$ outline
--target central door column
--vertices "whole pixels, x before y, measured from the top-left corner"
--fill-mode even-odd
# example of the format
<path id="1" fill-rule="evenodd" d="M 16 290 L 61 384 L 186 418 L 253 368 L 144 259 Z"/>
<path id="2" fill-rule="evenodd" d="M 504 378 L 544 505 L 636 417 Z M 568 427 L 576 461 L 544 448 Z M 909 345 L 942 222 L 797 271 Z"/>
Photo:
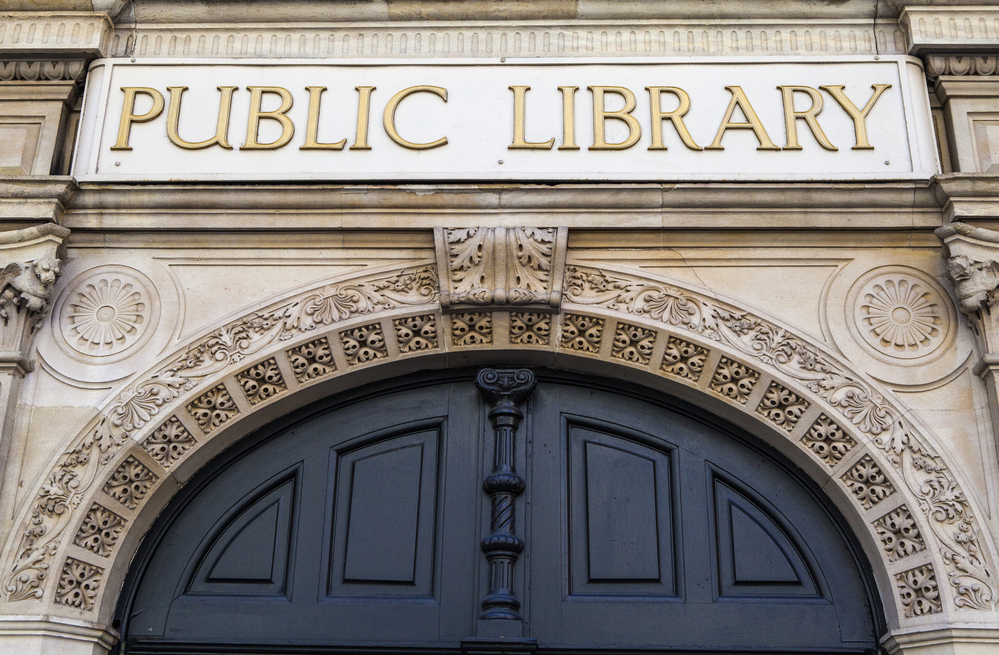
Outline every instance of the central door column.
<path id="1" fill-rule="evenodd" d="M 525 414 L 518 406 L 529 397 L 536 385 L 535 375 L 527 369 L 482 369 L 477 376 L 476 384 L 484 400 L 492 406 L 488 415 L 494 431 L 494 456 L 492 473 L 483 481 L 483 490 L 491 499 L 491 515 L 490 534 L 481 541 L 481 547 L 489 564 L 488 593 L 481 603 L 479 637 L 521 637 L 523 633 L 523 618 L 520 611 L 521 603 L 514 590 L 514 566 L 526 544 L 516 533 L 516 500 L 525 491 L 525 481 L 516 471 L 515 447 L 517 430 Z"/>

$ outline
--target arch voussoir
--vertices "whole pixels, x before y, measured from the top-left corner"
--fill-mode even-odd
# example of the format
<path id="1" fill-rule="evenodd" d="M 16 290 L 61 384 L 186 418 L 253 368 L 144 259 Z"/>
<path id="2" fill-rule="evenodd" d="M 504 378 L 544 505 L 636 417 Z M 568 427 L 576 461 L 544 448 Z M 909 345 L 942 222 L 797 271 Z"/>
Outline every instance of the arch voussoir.
<path id="1" fill-rule="evenodd" d="M 3 592 L 9 602 L 45 603 L 58 612 L 95 621 L 109 618 L 128 563 L 153 516 L 202 463 L 239 436 L 314 398 L 408 370 L 455 367 L 513 356 L 526 363 L 572 369 L 590 368 L 670 390 L 710 410 L 719 408 L 793 457 L 840 506 L 871 559 L 893 626 L 915 626 L 996 610 L 995 547 L 981 530 L 971 501 L 927 434 L 909 419 L 887 393 L 816 344 L 763 316 L 700 292 L 624 270 L 567 265 L 560 308 L 494 305 L 441 308 L 437 273 L 431 264 L 365 274 L 311 289 L 215 327 L 128 384 L 77 433 L 40 482 L 6 547 Z"/>

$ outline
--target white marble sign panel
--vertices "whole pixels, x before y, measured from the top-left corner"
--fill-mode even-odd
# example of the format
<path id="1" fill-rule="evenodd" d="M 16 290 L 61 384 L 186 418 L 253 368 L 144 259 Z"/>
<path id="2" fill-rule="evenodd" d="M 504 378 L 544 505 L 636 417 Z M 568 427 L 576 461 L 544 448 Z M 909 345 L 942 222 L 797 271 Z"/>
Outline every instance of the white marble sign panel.
<path id="1" fill-rule="evenodd" d="M 886 57 L 845 57 L 832 61 L 683 59 L 571 63 L 537 59 L 414 64 L 389 61 L 309 63 L 99 60 L 91 66 L 73 174 L 82 181 L 198 181 L 283 180 L 431 182 L 491 181 L 926 180 L 938 171 L 926 89 L 918 59 Z"/>

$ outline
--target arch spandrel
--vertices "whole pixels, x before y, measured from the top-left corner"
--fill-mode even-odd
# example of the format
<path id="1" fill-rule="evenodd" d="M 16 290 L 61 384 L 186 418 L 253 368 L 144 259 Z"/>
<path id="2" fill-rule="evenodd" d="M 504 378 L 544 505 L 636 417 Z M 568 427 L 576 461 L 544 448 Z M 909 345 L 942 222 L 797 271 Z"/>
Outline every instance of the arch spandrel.
<path id="1" fill-rule="evenodd" d="M 125 571 L 146 528 L 183 481 L 222 448 L 249 431 L 317 398 L 413 370 L 502 362 L 596 372 L 664 390 L 740 424 L 788 455 L 824 488 L 849 521 L 874 568 L 891 628 L 897 630 L 955 622 L 996 622 L 995 548 L 989 535 L 981 529 L 973 499 L 963 492 L 960 474 L 948 465 L 926 430 L 912 421 L 891 395 L 814 342 L 764 315 L 676 282 L 615 267 L 570 264 L 563 269 L 561 302 L 544 306 L 483 304 L 441 309 L 438 265 L 426 263 L 350 277 L 304 291 L 214 327 L 130 382 L 96 412 L 41 479 L 6 543 L 2 591 L 11 608 L 33 613 L 42 602 L 49 612 L 96 622 L 109 621 Z"/>

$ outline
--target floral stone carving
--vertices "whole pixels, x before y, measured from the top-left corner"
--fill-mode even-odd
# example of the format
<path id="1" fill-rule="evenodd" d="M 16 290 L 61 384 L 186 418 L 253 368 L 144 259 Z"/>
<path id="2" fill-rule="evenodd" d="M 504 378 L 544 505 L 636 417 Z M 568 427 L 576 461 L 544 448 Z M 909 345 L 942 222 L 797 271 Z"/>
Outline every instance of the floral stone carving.
<path id="1" fill-rule="evenodd" d="M 301 383 L 333 373 L 336 369 L 329 343 L 326 338 L 321 338 L 287 351 L 288 356 L 296 375 L 296 379 Z"/>
<path id="2" fill-rule="evenodd" d="M 888 555 L 890 561 L 895 561 L 925 549 L 925 544 L 920 534 L 916 523 L 905 504 L 879 519 L 873 524 L 881 540 L 883 548 Z"/>
<path id="3" fill-rule="evenodd" d="M 914 617 L 941 612 L 942 608 L 938 585 L 932 565 L 926 565 L 905 572 L 895 576 L 901 603 L 903 605 L 906 617 Z"/>
<path id="4" fill-rule="evenodd" d="M 75 352 L 86 356 L 103 357 L 115 355 L 137 344 L 150 328 L 153 311 L 150 291 L 145 281 L 138 276 L 118 267 L 107 267 L 86 275 L 75 281 L 61 300 L 60 325 L 65 343 Z"/>
<path id="5" fill-rule="evenodd" d="M 152 433 L 143 443 L 143 447 L 159 464 L 168 469 L 189 450 L 196 445 L 196 440 L 176 417 L 172 416 Z"/>
<path id="6" fill-rule="evenodd" d="M 73 446 L 62 457 L 39 492 L 31 511 L 30 526 L 21 534 L 17 554 L 3 580 L 2 589 L 9 601 L 42 598 L 42 583 L 49 574 L 60 539 L 73 519 L 72 510 L 106 472 L 105 468 L 130 438 L 156 418 L 164 406 L 199 386 L 207 378 L 275 344 L 352 318 L 407 306 L 433 305 L 438 302 L 438 280 L 435 265 L 428 264 L 365 275 L 342 283 L 326 285 L 250 313 L 203 336 L 136 383 L 123 390 L 89 425 Z M 294 368 L 300 380 L 335 369 L 325 337 L 290 350 L 302 357 L 301 368 Z M 64 238 L 70 231 L 55 225 L 31 229 L 38 233 L 56 232 Z M 213 429 L 210 415 L 199 427 Z M 207 409 L 196 406 L 204 397 L 191 403 L 191 411 Z M 227 411 L 235 414 L 235 406 Z"/>
<path id="7" fill-rule="evenodd" d="M 371 324 L 344 331 L 340 333 L 341 340 L 348 365 L 353 366 L 388 357 L 388 352 L 380 324 Z"/>
<path id="8" fill-rule="evenodd" d="M 17 358 L 24 358 L 31 346 L 31 340 L 51 308 L 51 301 L 54 285 L 60 273 L 61 263 L 57 256 L 61 244 L 70 232 L 67 228 L 52 224 L 0 233 L 0 245 L 6 246 L 0 257 L 0 352 L 15 353 Z"/>
<path id="9" fill-rule="evenodd" d="M 833 467 L 856 445 L 854 439 L 847 434 L 839 424 L 824 414 L 821 413 L 800 441 L 805 445 L 828 466 Z"/>
<path id="10" fill-rule="evenodd" d="M 393 324 L 395 328 L 401 354 L 423 350 L 436 349 L 438 345 L 437 335 L 436 318 L 432 315 L 414 316 L 394 320 Z"/>
<path id="11" fill-rule="evenodd" d="M 888 270 L 877 269 L 859 279 L 849 294 L 853 309 L 852 333 L 861 345 L 878 354 L 894 359 L 913 360 L 929 356 L 950 340 L 952 326 L 944 291 L 935 280 L 915 269 L 891 266 Z"/>
<path id="12" fill-rule="evenodd" d="M 566 314 L 562 326 L 562 348 L 593 354 L 599 354 L 605 319 L 575 314 Z"/>
<path id="13" fill-rule="evenodd" d="M 72 558 L 68 558 L 59 580 L 59 585 L 55 601 L 60 604 L 86 610 L 93 609 L 94 603 L 103 574 L 103 569 Z"/>
<path id="14" fill-rule="evenodd" d="M 76 545 L 87 549 L 104 557 L 108 557 L 111 553 L 116 542 L 125 526 L 126 520 L 113 512 L 95 503 L 89 511 L 74 541 Z"/>
<path id="15" fill-rule="evenodd" d="M 252 406 L 288 390 L 275 360 L 271 358 L 253 366 L 237 374 L 236 379 Z"/>
<path id="16" fill-rule="evenodd" d="M 144 497 L 156 482 L 158 478 L 149 469 L 130 455 L 118 468 L 104 486 L 104 491 L 123 505 L 133 510 L 137 508 Z"/>
<path id="17" fill-rule="evenodd" d="M 567 234 L 567 228 L 517 227 L 435 228 L 435 243 L 440 283 L 442 308 L 494 305 L 533 305 L 557 308 L 561 301 Z"/>

